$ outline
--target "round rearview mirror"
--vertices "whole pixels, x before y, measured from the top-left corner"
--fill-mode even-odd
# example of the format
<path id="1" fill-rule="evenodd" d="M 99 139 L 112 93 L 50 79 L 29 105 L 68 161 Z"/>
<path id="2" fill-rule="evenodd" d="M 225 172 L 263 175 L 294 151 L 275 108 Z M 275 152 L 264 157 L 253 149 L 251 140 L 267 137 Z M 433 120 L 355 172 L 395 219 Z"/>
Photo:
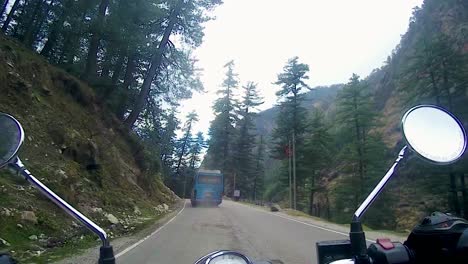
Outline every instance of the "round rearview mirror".
<path id="1" fill-rule="evenodd" d="M 436 106 L 430 105 L 419 105 L 408 110 L 403 117 L 402 122 L 402 128 L 404 136 L 409 147 L 415 152 L 425 159 L 438 164 L 449 164 L 458 160 L 463 154 L 466 148 L 467 140 L 465 131 L 460 121 L 454 116 L 446 110 Z"/>
<path id="2" fill-rule="evenodd" d="M 7 164 L 16 157 L 18 151 L 24 139 L 24 132 L 22 127 L 20 123 L 13 117 L 7 114 L 0 113 L 0 168 Z"/>

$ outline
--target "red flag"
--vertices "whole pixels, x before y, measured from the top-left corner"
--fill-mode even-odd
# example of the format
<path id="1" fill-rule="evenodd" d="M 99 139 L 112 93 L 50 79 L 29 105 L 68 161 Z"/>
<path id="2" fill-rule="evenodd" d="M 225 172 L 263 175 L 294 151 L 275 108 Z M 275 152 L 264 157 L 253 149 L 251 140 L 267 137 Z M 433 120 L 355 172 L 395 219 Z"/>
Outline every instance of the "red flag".
<path id="1" fill-rule="evenodd" d="M 285 154 L 287 157 L 291 157 L 291 151 L 289 145 L 286 145 L 285 148 Z"/>

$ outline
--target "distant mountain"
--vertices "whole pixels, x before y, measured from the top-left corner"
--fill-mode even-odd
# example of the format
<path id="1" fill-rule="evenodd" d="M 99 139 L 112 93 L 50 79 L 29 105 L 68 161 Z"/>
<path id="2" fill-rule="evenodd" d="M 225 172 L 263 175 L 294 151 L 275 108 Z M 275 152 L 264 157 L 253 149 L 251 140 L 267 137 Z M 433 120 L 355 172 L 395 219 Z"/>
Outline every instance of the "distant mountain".
<path id="1" fill-rule="evenodd" d="M 325 112 L 334 109 L 334 104 L 338 91 L 342 89 L 343 84 L 335 84 L 330 86 L 318 86 L 313 88 L 312 90 L 305 93 L 305 100 L 303 105 L 307 110 L 311 111 L 314 109 L 318 108 Z M 258 135 L 262 135 L 268 138 L 273 130 L 275 126 L 277 116 L 279 112 L 279 106 L 275 106 L 271 108 L 258 113 L 255 120 L 255 125 Z"/>

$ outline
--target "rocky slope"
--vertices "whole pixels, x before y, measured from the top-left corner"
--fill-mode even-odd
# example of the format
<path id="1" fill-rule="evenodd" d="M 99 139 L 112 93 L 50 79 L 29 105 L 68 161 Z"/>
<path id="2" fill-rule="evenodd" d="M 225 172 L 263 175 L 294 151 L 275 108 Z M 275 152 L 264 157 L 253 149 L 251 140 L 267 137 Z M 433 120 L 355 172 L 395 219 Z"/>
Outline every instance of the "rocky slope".
<path id="1" fill-rule="evenodd" d="M 113 237 L 133 232 L 149 224 L 163 215 L 178 198 L 161 181 L 159 176 L 159 162 L 151 157 L 135 135 L 131 135 L 121 127 L 119 121 L 106 109 L 101 108 L 90 88 L 65 72 L 48 64 L 45 60 L 22 47 L 14 41 L 0 35 L 0 111 L 12 114 L 21 122 L 25 130 L 26 138 L 19 156 L 33 174 L 69 202 L 102 226 Z M 25 262 L 47 262 L 73 252 L 80 248 L 96 244 L 96 237 L 74 221 L 15 174 L 3 168 L 0 172 L 0 250 L 10 250 L 16 257 Z"/>

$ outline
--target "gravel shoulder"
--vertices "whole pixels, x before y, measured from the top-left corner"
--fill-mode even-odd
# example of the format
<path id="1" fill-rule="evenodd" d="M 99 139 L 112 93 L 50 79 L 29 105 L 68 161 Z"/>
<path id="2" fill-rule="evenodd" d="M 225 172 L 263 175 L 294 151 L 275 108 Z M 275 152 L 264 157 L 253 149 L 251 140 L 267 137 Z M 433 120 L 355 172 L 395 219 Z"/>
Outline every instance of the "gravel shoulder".
<path id="1" fill-rule="evenodd" d="M 175 216 L 183 208 L 184 204 L 184 200 L 180 200 L 171 207 L 171 212 L 168 213 L 163 217 L 150 226 L 131 236 L 121 237 L 111 240 L 112 245 L 114 250 L 114 255 L 115 255 L 136 243 L 142 239 L 148 236 L 152 233 L 157 229 L 162 226 Z M 74 264 L 78 263 L 87 264 L 96 264 L 99 257 L 99 246 L 89 248 L 85 250 L 81 253 L 53 263 L 57 264 Z"/>

